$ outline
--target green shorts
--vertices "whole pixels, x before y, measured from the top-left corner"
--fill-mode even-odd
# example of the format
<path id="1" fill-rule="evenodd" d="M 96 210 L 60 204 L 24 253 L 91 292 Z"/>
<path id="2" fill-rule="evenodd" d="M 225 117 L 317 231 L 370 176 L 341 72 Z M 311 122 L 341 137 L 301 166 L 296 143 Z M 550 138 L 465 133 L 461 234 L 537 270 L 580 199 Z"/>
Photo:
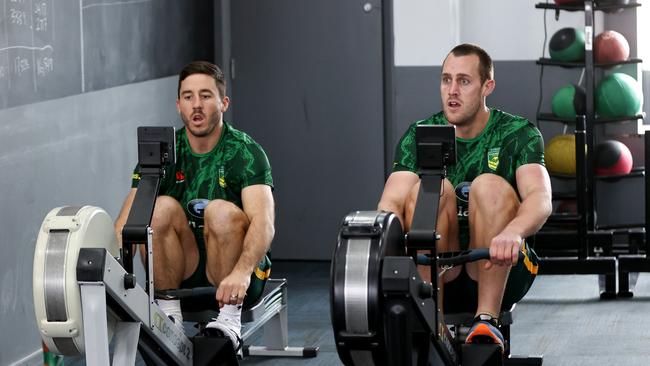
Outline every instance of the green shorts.
<path id="1" fill-rule="evenodd" d="M 268 252 L 258 264 L 251 275 L 251 281 L 244 300 L 243 308 L 247 309 L 257 301 L 263 292 L 266 283 L 270 275 L 271 269 L 271 262 Z M 206 272 L 207 258 L 204 239 L 202 235 L 195 235 L 196 240 L 199 252 L 199 262 L 196 271 L 188 278 L 182 281 L 181 288 L 186 288 L 207 287 L 212 286 L 207 278 Z"/>
<path id="2" fill-rule="evenodd" d="M 511 268 L 505 290 L 501 308 L 503 310 L 508 310 L 516 303 L 521 300 L 530 288 L 538 272 L 538 258 L 533 249 L 529 247 L 526 241 L 523 247 L 525 257 L 523 261 L 518 261 L 517 265 Z M 445 312 L 453 313 L 462 312 L 469 312 L 474 313 L 478 305 L 478 286 L 477 282 L 471 279 L 467 273 L 464 266 L 458 277 L 444 285 L 444 306 Z"/>

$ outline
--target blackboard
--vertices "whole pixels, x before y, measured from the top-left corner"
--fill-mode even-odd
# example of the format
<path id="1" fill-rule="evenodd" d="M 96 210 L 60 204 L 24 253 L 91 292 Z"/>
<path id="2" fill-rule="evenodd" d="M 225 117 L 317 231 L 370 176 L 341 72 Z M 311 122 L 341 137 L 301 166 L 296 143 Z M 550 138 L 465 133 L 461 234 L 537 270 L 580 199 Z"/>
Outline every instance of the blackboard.
<path id="1" fill-rule="evenodd" d="M 209 60 L 213 58 L 214 42 L 212 1 L 166 0 L 0 0 L 0 109 L 102 89 L 176 74 L 185 63 L 197 59 Z"/>

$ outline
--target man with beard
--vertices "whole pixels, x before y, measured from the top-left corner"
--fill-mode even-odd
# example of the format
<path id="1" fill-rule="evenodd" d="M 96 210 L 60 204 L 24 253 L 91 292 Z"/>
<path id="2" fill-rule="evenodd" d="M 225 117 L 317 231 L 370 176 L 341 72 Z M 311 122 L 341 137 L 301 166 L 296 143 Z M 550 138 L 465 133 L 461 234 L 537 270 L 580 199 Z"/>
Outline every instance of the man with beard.
<path id="1" fill-rule="evenodd" d="M 152 219 L 155 286 L 157 290 L 211 286 L 217 287 L 216 300 L 220 308 L 219 317 L 207 324 L 207 331 L 229 337 L 237 351 L 241 345 L 241 310 L 244 303 L 252 303 L 260 296 L 270 272 L 270 260 L 266 255 L 274 235 L 274 202 L 272 194 L 273 183 L 270 164 L 262 148 L 249 136 L 222 120 L 229 105 L 223 73 L 217 66 L 207 62 L 197 61 L 186 65 L 179 74 L 177 109 L 185 126 L 176 133 L 176 164 L 167 171 L 161 184 Z M 133 174 L 132 188 L 114 225 L 120 238 L 140 180 L 139 169 L 137 166 Z M 181 300 L 157 300 L 162 310 L 182 329 Z M 141 245 L 141 258 L 147 257 Z"/>
<path id="2" fill-rule="evenodd" d="M 456 127 L 457 163 L 448 168 L 446 178 L 442 184 L 436 231 L 442 236 L 436 245 L 439 253 L 471 248 L 490 248 L 490 261 L 480 261 L 451 269 L 442 275 L 440 287 L 444 292 L 444 308 L 448 312 L 474 312 L 475 318 L 467 339 L 467 343 L 484 342 L 499 344 L 503 351 L 503 337 L 499 330 L 498 318 L 501 310 L 508 309 L 526 294 L 537 272 L 537 257 L 524 240 L 538 231 L 551 213 L 551 193 L 550 180 L 544 165 L 543 141 L 540 132 L 528 120 L 486 106 L 486 98 L 495 88 L 494 74 L 492 60 L 485 50 L 473 44 L 461 44 L 452 49 L 443 62 L 440 88 L 443 110 L 427 119 L 413 123 L 403 136 L 397 146 L 392 173 L 387 180 L 378 208 L 395 213 L 403 224 L 405 231 L 410 229 L 420 183 L 417 171 L 415 132 L 417 125 L 438 125 L 451 124 Z M 419 270 L 425 280 L 430 280 L 430 269 L 419 265 Z M 523 263 L 517 261 L 519 250 L 526 255 Z"/>

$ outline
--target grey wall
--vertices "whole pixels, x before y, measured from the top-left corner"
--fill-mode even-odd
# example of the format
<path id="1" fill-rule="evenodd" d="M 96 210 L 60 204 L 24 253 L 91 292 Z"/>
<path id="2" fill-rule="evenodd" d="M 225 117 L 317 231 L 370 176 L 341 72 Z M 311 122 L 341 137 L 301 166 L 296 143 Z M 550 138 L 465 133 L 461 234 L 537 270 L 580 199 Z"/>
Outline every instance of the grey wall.
<path id="1" fill-rule="evenodd" d="M 64 205 L 94 205 L 104 208 L 114 219 L 130 186 L 130 174 L 137 160 L 135 128 L 141 125 L 176 125 L 178 120 L 175 108 L 176 77 L 170 77 L 8 109 L 0 111 L 0 168 L 2 172 L 0 183 L 2 218 L 0 222 L 0 290 L 0 320 L 3 330 L 0 334 L 0 365 L 8 365 L 40 350 L 40 339 L 35 322 L 32 295 L 32 262 L 37 233 L 43 219 L 52 208 Z"/>
<path id="2" fill-rule="evenodd" d="M 495 0 L 491 1 L 479 0 L 438 0 L 434 1 L 394 1 L 395 47 L 395 66 L 433 66 L 440 65 L 448 50 L 460 42 L 470 42 L 482 45 L 495 60 L 533 60 L 540 56 L 544 37 L 543 21 L 546 16 L 548 33 L 552 34 L 558 29 L 568 26 L 581 26 L 584 22 L 584 12 L 561 12 L 558 22 L 554 18 L 554 11 L 545 11 L 535 8 L 536 3 L 545 2 L 541 0 Z M 596 28 L 597 33 L 602 23 L 602 13 L 598 12 Z"/>
<path id="3" fill-rule="evenodd" d="M 341 220 L 352 210 L 375 210 L 383 187 L 383 176 L 382 25 L 382 1 L 371 1 L 373 10 L 364 12 L 365 1 L 333 0 L 312 1 L 290 0 L 262 3 L 256 0 L 238 0 L 232 2 L 232 57 L 237 61 L 231 91 L 234 125 L 248 133 L 265 148 L 273 169 L 276 210 L 276 235 L 272 246 L 273 258 L 330 260 L 336 242 Z M 336 28 L 327 19 L 336 19 Z"/>

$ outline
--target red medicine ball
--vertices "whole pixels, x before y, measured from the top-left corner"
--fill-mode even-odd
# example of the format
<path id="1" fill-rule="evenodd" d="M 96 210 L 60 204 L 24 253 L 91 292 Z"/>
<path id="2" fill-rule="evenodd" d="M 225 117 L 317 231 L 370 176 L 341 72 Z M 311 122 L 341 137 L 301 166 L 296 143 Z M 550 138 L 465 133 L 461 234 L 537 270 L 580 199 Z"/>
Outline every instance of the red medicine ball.
<path id="1" fill-rule="evenodd" d="M 615 31 L 608 30 L 599 34 L 594 41 L 594 59 L 596 63 L 621 62 L 627 60 L 629 56 L 630 50 L 629 44 L 623 35 Z"/>
<path id="2" fill-rule="evenodd" d="M 607 140 L 597 145 L 596 149 L 595 164 L 596 162 L 595 174 L 599 176 L 616 175 L 622 175 L 631 173 L 633 162 L 632 155 L 628 147 L 624 144 L 615 140 Z"/>

